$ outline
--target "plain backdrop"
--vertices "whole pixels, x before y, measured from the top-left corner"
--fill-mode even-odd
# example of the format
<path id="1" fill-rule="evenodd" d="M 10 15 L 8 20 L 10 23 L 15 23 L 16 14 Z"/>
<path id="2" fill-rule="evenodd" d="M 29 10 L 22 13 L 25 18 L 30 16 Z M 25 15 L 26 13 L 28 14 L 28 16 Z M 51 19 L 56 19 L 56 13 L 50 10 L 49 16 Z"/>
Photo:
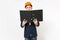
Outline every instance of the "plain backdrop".
<path id="1" fill-rule="evenodd" d="M 0 0 L 0 40 L 24 40 L 24 28 L 21 28 L 20 23 L 21 23 L 20 20 L 20 15 L 19 10 L 25 10 L 24 5 L 25 2 L 30 1 L 31 2 L 33 6 L 33 10 L 39 9 L 43 9 L 43 20 L 44 21 L 40 22 L 40 26 L 38 27 L 37 28 L 38 37 L 36 38 L 39 40 L 60 40 L 60 0 Z"/>

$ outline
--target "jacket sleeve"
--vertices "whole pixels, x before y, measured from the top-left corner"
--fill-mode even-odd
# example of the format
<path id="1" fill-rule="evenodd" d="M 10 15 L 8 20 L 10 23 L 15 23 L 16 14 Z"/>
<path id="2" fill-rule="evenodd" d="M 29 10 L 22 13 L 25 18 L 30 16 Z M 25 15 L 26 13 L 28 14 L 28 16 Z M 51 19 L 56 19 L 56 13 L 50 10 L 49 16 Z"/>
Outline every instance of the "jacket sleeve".
<path id="1" fill-rule="evenodd" d="M 20 24 L 22 28 L 25 26 L 22 26 L 22 21 L 21 24 Z"/>

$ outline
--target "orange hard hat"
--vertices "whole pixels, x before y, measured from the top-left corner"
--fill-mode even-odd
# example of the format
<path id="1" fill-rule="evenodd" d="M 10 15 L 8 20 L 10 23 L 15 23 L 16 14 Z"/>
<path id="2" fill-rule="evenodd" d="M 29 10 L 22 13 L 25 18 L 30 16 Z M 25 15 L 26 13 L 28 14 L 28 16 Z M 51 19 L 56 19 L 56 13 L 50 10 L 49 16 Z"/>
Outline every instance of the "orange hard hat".
<path id="1" fill-rule="evenodd" d="M 27 2 L 26 1 L 25 6 L 32 6 L 31 2 Z"/>

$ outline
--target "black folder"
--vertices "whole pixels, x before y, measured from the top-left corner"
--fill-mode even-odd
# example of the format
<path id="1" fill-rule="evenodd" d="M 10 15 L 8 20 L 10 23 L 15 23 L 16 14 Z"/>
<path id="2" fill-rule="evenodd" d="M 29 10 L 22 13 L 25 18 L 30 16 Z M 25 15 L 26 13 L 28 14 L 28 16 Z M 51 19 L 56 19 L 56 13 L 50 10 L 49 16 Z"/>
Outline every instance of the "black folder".
<path id="1" fill-rule="evenodd" d="M 35 17 L 36 19 L 37 17 L 38 21 L 43 21 L 43 10 L 29 10 L 31 11 L 24 10 L 20 10 L 20 20 L 23 21 L 25 19 L 29 21 L 27 22 L 32 22 Z"/>

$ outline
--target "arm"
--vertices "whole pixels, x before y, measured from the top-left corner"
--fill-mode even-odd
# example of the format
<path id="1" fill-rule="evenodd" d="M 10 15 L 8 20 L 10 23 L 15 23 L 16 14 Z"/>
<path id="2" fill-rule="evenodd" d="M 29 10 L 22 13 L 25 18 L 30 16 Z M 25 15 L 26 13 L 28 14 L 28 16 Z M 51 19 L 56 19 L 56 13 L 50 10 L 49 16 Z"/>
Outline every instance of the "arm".
<path id="1" fill-rule="evenodd" d="M 35 26 L 39 26 L 39 21 L 35 18 L 33 21 L 35 25 Z"/>
<path id="2" fill-rule="evenodd" d="M 25 18 L 21 23 L 21 27 L 24 27 L 27 22 L 27 20 Z"/>

